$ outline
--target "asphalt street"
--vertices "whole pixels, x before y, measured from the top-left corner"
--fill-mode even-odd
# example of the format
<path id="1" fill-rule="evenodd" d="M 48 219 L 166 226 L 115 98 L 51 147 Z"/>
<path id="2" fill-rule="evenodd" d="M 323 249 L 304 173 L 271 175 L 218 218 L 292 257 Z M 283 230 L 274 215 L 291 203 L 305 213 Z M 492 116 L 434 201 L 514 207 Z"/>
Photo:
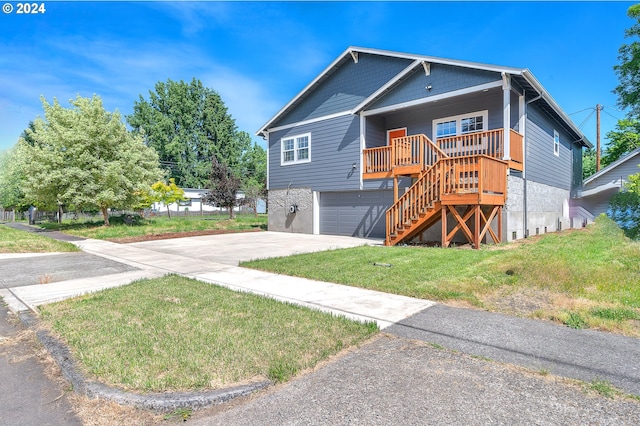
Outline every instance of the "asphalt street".
<path id="1" fill-rule="evenodd" d="M 38 360 L 38 348 L 33 334 L 19 335 L 24 333 L 22 326 L 14 321 L 8 322 L 7 309 L 0 304 L 0 425 L 22 426 L 47 425 L 57 426 L 66 425 L 81 425 L 80 421 L 76 418 L 67 399 L 69 391 L 67 383 L 63 379 L 49 377 L 45 373 L 45 365 Z"/>

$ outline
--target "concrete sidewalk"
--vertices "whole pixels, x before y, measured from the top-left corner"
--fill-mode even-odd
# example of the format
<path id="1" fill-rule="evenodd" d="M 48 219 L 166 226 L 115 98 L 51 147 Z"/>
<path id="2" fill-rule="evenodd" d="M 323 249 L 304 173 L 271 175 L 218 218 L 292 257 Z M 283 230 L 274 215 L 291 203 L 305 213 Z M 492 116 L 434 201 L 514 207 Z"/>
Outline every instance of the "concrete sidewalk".
<path id="1" fill-rule="evenodd" d="M 169 273 L 173 273 L 226 287 L 234 290 L 245 291 L 363 321 L 375 321 L 381 329 L 432 306 L 434 302 L 358 288 L 258 271 L 199 259 L 173 252 L 153 250 L 154 244 L 119 244 L 106 241 L 89 239 L 73 242 L 85 252 L 125 264 L 137 270 L 96 278 L 80 279 L 43 285 L 23 286 L 0 291 L 12 311 L 34 310 L 39 305 L 125 284 L 137 279 L 156 277 Z M 293 250 L 315 251 L 322 248 L 322 243 L 308 246 Z M 316 240 L 325 242 L 325 248 L 332 247 L 335 240 Z M 353 240 L 352 245 L 361 245 L 363 241 Z M 173 240 L 170 246 L 177 247 L 180 243 Z M 188 241 L 183 241 L 183 249 L 189 246 Z M 166 242 L 160 242 L 157 246 L 166 247 Z M 202 245 L 202 236 L 197 239 Z M 220 246 L 216 249 L 226 252 Z"/>

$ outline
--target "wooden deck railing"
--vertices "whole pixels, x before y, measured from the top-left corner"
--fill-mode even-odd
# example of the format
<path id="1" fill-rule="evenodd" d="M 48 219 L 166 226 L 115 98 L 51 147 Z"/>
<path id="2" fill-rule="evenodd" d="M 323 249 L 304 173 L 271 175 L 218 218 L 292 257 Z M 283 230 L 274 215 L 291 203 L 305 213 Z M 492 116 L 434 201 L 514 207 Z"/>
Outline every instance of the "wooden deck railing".
<path id="1" fill-rule="evenodd" d="M 421 134 L 394 138 L 389 146 L 365 149 L 363 153 L 364 155 L 365 173 L 378 173 L 391 172 L 393 168 L 415 166 L 421 171 L 432 165 L 440 158 L 448 156 L 441 149 L 426 136 Z"/>
<path id="2" fill-rule="evenodd" d="M 386 146 L 384 147 L 369 148 L 364 150 L 364 172 L 369 174 L 389 172 L 392 170 L 391 151 L 391 146 Z"/>
<path id="3" fill-rule="evenodd" d="M 438 146 L 449 156 L 454 157 L 485 154 L 497 158 L 502 158 L 504 153 L 503 142 L 503 129 L 498 129 L 489 131 L 470 133 L 456 136 L 440 138 L 437 141 Z"/>
<path id="4" fill-rule="evenodd" d="M 515 163 L 519 166 L 519 170 L 522 170 L 523 163 L 524 159 L 523 150 L 523 136 L 519 133 L 512 129 L 510 129 L 510 155 L 511 161 Z"/>
<path id="5" fill-rule="evenodd" d="M 404 168 L 415 166 L 417 170 L 425 170 L 441 158 L 480 155 L 484 155 L 499 159 L 504 158 L 504 128 L 482 132 L 478 132 L 438 139 L 436 144 L 426 136 L 421 134 L 402 137 L 393 139 L 390 146 L 364 149 L 364 174 L 376 174 L 391 173 L 394 168 Z M 522 170 L 523 156 L 523 137 L 513 129 L 509 129 L 510 135 L 510 152 L 511 166 Z"/>

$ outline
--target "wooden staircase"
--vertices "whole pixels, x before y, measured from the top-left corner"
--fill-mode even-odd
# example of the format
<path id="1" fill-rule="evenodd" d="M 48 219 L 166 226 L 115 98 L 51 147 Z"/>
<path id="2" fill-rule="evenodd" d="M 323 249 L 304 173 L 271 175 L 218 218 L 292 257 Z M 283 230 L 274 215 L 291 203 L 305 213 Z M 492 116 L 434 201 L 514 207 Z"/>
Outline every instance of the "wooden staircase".
<path id="1" fill-rule="evenodd" d="M 506 196 L 506 179 L 509 163 L 477 149 L 473 152 L 456 152 L 450 155 L 424 135 L 413 135 L 394 139 L 391 146 L 365 150 L 366 165 L 370 178 L 393 177 L 395 203 L 386 211 L 386 235 L 385 244 L 390 246 L 410 240 L 438 222 L 442 221 L 442 246 L 448 246 L 457 232 L 461 231 L 470 243 L 477 249 L 484 235 L 490 235 L 494 242 L 501 242 L 501 215 Z M 398 197 L 398 177 L 411 177 L 413 182 L 410 188 Z M 447 215 L 457 222 L 451 231 L 447 227 Z M 499 221 L 497 234 L 490 226 L 495 217 Z M 465 208 L 462 213 L 458 211 L 458 207 Z"/>
<path id="2" fill-rule="evenodd" d="M 408 191 L 400 197 L 386 212 L 386 227 L 387 231 L 385 245 L 393 245 L 413 237 L 422 230 L 430 227 L 440 219 L 442 208 L 440 196 L 442 173 L 440 165 L 437 161 L 436 163 L 420 174 Z"/>

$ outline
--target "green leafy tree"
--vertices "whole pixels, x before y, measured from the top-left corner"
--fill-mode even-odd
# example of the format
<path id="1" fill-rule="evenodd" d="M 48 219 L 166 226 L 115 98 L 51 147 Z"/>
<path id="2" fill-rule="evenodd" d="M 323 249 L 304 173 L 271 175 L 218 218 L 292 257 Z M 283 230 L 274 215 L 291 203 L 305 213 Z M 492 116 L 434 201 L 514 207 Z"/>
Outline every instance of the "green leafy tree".
<path id="1" fill-rule="evenodd" d="M 146 143 L 157 151 L 162 165 L 169 169 L 169 175 L 175 179 L 177 185 L 182 187 L 205 188 L 209 182 L 211 171 L 211 158 L 215 155 L 221 162 L 235 170 L 245 150 L 249 149 L 251 140 L 247 132 L 238 132 L 235 123 L 218 93 L 211 89 L 204 87 L 200 81 L 194 78 L 190 83 L 170 80 L 156 83 L 154 90 L 149 92 L 149 98 L 145 99 L 141 96 L 134 106 L 134 112 L 126 118 L 134 131 L 144 135 Z"/>
<path id="2" fill-rule="evenodd" d="M 212 158 L 212 169 L 210 179 L 209 191 L 205 197 L 205 202 L 211 205 L 228 209 L 230 219 L 234 219 L 234 208 L 242 204 L 243 200 L 238 199 L 237 194 L 242 184 L 241 180 L 228 166 L 220 162 L 214 155 Z"/>
<path id="3" fill-rule="evenodd" d="M 595 149 L 587 149 L 583 151 L 582 164 L 582 169 L 583 173 L 582 176 L 583 180 L 587 178 L 596 173 L 596 156 Z"/>
<path id="4" fill-rule="evenodd" d="M 640 193 L 628 190 L 617 193 L 610 199 L 607 214 L 611 219 L 615 221 L 629 238 L 636 239 L 640 239 Z"/>
<path id="5" fill-rule="evenodd" d="M 152 182 L 162 177 L 157 155 L 153 149 L 145 146 L 141 136 L 135 136 L 129 133 L 118 112 L 111 113 L 104 110 L 101 98 L 95 95 L 91 98 L 78 97 L 70 102 L 71 108 L 63 108 L 55 98 L 52 105 L 42 98 L 45 119 L 37 118 L 26 132 L 33 145 L 23 138 L 18 141 L 19 160 L 24 176 L 24 191 L 27 198 L 35 201 L 42 207 L 67 205 L 79 209 L 96 209 L 102 212 L 105 225 L 109 225 L 109 208 L 131 208 L 139 202 L 139 192 L 147 189 Z"/>
<path id="6" fill-rule="evenodd" d="M 18 161 L 16 148 L 14 148 L 0 153 L 0 206 L 7 210 L 25 211 L 29 207 L 29 203 L 26 199 L 22 187 L 23 175 Z"/>
<path id="7" fill-rule="evenodd" d="M 169 219 L 171 218 L 170 209 L 171 204 L 186 200 L 184 190 L 177 186 L 174 178 L 170 178 L 168 184 L 162 181 L 158 181 L 151 186 L 152 190 L 150 200 L 162 202 L 166 206 Z"/>
<path id="8" fill-rule="evenodd" d="M 640 146 L 640 123 L 637 119 L 640 115 L 640 40 L 640 3 L 629 7 L 627 16 L 635 21 L 633 25 L 625 31 L 625 37 L 633 40 L 629 43 L 622 45 L 619 51 L 619 65 L 613 66 L 619 80 L 619 84 L 614 91 L 618 96 L 618 105 L 623 108 L 629 108 L 627 119 L 619 120 L 614 131 L 609 132 L 607 136 L 610 141 L 602 159 L 605 166 L 615 161 L 624 155 Z M 608 214 L 623 230 L 627 236 L 636 239 L 640 238 L 640 173 L 631 175 L 623 191 L 614 195 L 609 202 Z"/>
<path id="9" fill-rule="evenodd" d="M 260 199 L 265 197 L 266 193 L 264 183 L 259 181 L 252 177 L 248 179 L 242 184 L 242 188 L 245 196 L 245 201 L 253 210 L 256 218 L 258 214 L 258 210 L 257 206 Z"/>
<path id="10" fill-rule="evenodd" d="M 626 118 L 618 121 L 615 129 L 607 133 L 607 137 L 609 141 L 608 145 L 601 158 L 601 164 L 603 168 L 614 162 L 628 153 L 640 147 L 640 120 Z"/>
<path id="11" fill-rule="evenodd" d="M 635 193 L 639 195 L 640 197 L 640 172 L 633 175 L 629 176 L 629 182 L 627 183 L 627 187 L 630 191 Z"/>
<path id="12" fill-rule="evenodd" d="M 247 151 L 243 157 L 241 169 L 243 171 L 242 180 L 242 189 L 245 195 L 245 202 L 251 206 L 257 217 L 257 204 L 259 199 L 266 197 L 266 180 L 267 176 L 266 169 L 266 163 L 267 159 L 265 150 L 257 144 L 254 144 L 251 149 Z"/>
<path id="13" fill-rule="evenodd" d="M 629 7 L 627 13 L 628 17 L 635 21 L 633 25 L 625 31 L 625 37 L 632 40 L 629 44 L 624 44 L 620 47 L 618 59 L 621 62 L 613 67 L 619 79 L 619 85 L 615 88 L 614 92 L 618 97 L 618 105 L 623 108 L 630 108 L 632 116 L 640 116 L 640 41 L 637 40 L 640 35 L 640 3 Z"/>

